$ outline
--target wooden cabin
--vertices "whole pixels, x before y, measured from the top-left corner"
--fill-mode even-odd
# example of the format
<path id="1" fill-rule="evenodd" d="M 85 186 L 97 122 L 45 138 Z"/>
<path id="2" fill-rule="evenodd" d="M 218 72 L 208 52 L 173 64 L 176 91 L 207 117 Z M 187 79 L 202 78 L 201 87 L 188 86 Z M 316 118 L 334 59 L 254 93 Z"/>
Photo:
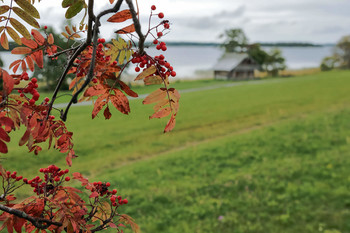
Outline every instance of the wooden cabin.
<path id="1" fill-rule="evenodd" d="M 225 53 L 218 61 L 214 68 L 214 75 L 215 79 L 236 80 L 250 80 L 255 78 L 254 74 L 254 70 L 258 70 L 260 67 L 248 54 L 244 53 Z"/>

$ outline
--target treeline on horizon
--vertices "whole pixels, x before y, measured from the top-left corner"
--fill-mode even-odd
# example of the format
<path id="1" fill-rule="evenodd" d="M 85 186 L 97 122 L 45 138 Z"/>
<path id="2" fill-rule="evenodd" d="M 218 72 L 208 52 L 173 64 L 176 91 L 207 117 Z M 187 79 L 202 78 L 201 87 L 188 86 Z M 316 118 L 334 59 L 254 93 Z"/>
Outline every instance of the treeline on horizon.
<path id="1" fill-rule="evenodd" d="M 316 47 L 331 46 L 335 46 L 335 44 L 328 43 L 324 44 L 317 44 L 301 42 L 264 42 L 262 43 L 258 42 L 256 43 L 262 46 L 281 47 Z M 206 42 L 167 42 L 165 43 L 169 46 L 218 46 L 222 45 L 220 43 Z M 0 51 L 10 51 L 14 48 L 18 46 L 17 44 L 13 42 L 9 42 L 9 50 L 6 50 L 1 47 L 0 46 Z"/>

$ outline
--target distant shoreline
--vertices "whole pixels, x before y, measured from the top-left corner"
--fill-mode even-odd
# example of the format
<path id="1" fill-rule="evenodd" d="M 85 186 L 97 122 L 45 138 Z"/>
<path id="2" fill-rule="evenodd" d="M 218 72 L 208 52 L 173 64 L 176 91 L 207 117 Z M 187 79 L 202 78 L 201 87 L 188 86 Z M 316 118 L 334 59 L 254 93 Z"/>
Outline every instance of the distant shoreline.
<path id="1" fill-rule="evenodd" d="M 334 46 L 335 44 L 328 43 L 326 44 L 318 44 L 299 42 L 257 42 L 257 44 L 259 44 L 262 46 L 281 47 L 319 47 L 330 46 Z M 175 42 L 169 41 L 165 43 L 169 46 L 211 46 L 216 47 L 221 45 L 220 43 L 206 42 Z"/>

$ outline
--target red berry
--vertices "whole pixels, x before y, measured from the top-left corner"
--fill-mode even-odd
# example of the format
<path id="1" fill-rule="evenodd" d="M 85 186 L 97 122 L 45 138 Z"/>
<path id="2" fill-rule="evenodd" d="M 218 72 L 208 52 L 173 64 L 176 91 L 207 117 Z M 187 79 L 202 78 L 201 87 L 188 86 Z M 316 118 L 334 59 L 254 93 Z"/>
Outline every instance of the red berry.
<path id="1" fill-rule="evenodd" d="M 31 82 L 35 84 L 36 82 L 37 84 L 37 78 L 33 77 L 35 78 L 32 78 Z"/>
<path id="2" fill-rule="evenodd" d="M 137 66 L 135 69 L 136 72 L 139 72 L 140 70 L 139 66 L 138 68 Z"/>
<path id="3" fill-rule="evenodd" d="M 27 177 L 26 179 L 25 177 L 23 180 L 24 183 L 27 183 L 28 181 Z"/>
<path id="4" fill-rule="evenodd" d="M 158 44 L 158 40 L 156 38 L 153 42 L 153 44 Z"/>
<path id="5" fill-rule="evenodd" d="M 93 83 L 97 83 L 97 79 L 95 78 L 93 78 L 92 81 Z"/>
<path id="6" fill-rule="evenodd" d="M 69 171 L 69 169 L 65 169 L 64 173 L 67 174 Z"/>
<path id="7" fill-rule="evenodd" d="M 166 62 L 165 65 L 165 67 L 169 68 L 170 67 L 170 63 L 168 62 Z"/>
<path id="8" fill-rule="evenodd" d="M 115 190 L 114 188 L 112 191 L 112 194 L 116 194 L 117 192 L 116 188 Z"/>
<path id="9" fill-rule="evenodd" d="M 151 8 L 152 10 L 156 10 L 156 6 L 154 5 L 152 5 Z"/>
<path id="10" fill-rule="evenodd" d="M 100 181 L 99 180 L 98 185 L 102 185 L 102 182 Z"/>
<path id="11" fill-rule="evenodd" d="M 160 54 L 162 55 L 159 55 L 159 59 L 162 60 L 164 60 L 165 56 L 164 58 L 164 55 Z"/>
<path id="12" fill-rule="evenodd" d="M 108 182 L 106 184 L 107 187 L 110 187 L 111 184 Z"/>
<path id="13" fill-rule="evenodd" d="M 44 29 L 46 30 L 48 28 L 45 24 Z"/>
<path id="14" fill-rule="evenodd" d="M 158 37 L 162 37 L 163 35 L 163 33 L 162 32 L 158 32 L 157 35 Z"/>
<path id="15" fill-rule="evenodd" d="M 112 205 L 115 207 L 116 205 L 117 207 L 117 203 L 115 201 Z"/>
<path id="16" fill-rule="evenodd" d="M 22 102 L 21 101 L 17 101 L 17 103 L 19 106 Z"/>
<path id="17" fill-rule="evenodd" d="M 167 49 L 167 47 L 165 45 L 161 47 L 162 51 L 166 51 Z"/>
<path id="18" fill-rule="evenodd" d="M 65 177 L 65 181 L 70 181 L 70 177 Z"/>
<path id="19" fill-rule="evenodd" d="M 45 102 L 49 102 L 49 98 L 47 97 L 45 97 L 44 100 Z"/>
<path id="20" fill-rule="evenodd" d="M 39 171 L 39 172 L 43 173 L 41 172 L 44 172 L 44 168 L 40 168 Z"/>
<path id="21" fill-rule="evenodd" d="M 127 198 L 126 200 L 125 198 L 123 201 L 123 204 L 127 204 L 128 202 Z"/>
<path id="22" fill-rule="evenodd" d="M 30 99 L 29 102 L 30 105 L 34 105 L 35 104 L 35 100 L 34 99 Z"/>
<path id="23" fill-rule="evenodd" d="M 172 77 L 175 77 L 176 76 L 176 72 L 175 71 L 171 71 L 171 73 L 170 73 Z"/>
<path id="24" fill-rule="evenodd" d="M 164 13 L 160 12 L 158 15 L 159 18 L 164 18 Z"/>
<path id="25" fill-rule="evenodd" d="M 167 23 L 165 23 L 164 26 L 165 29 L 169 29 L 170 27 L 171 26 Z"/>
<path id="26" fill-rule="evenodd" d="M 157 50 L 160 50 L 161 49 L 161 45 L 158 44 L 156 47 Z"/>

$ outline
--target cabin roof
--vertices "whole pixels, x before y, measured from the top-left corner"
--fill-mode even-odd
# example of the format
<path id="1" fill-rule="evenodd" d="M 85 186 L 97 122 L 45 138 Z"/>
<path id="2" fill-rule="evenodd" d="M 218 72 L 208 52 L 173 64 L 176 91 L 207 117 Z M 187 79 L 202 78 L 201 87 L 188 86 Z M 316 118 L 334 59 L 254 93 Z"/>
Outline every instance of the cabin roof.
<path id="1" fill-rule="evenodd" d="M 230 71 L 232 70 L 240 64 L 244 59 L 249 58 L 249 55 L 245 53 L 225 53 L 218 61 L 214 67 L 214 70 L 226 71 Z"/>

